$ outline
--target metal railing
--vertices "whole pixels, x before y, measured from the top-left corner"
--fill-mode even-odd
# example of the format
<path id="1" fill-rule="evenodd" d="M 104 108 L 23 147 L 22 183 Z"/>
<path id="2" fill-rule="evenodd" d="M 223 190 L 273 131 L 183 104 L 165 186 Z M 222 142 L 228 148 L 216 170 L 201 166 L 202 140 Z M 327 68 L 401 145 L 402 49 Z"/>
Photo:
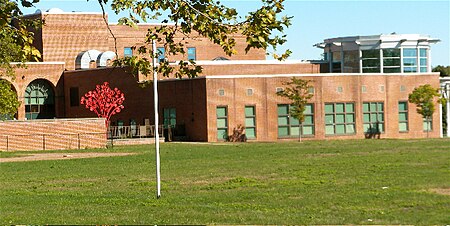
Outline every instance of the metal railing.
<path id="1" fill-rule="evenodd" d="M 122 139 L 137 138 L 141 138 L 154 137 L 155 135 L 155 126 L 153 125 L 133 125 L 131 126 L 110 126 L 108 130 L 108 139 Z M 165 137 L 170 141 L 172 140 L 172 136 L 173 128 L 169 126 L 170 127 L 166 127 L 162 125 L 161 124 L 158 128 L 159 133 L 159 137 Z"/>

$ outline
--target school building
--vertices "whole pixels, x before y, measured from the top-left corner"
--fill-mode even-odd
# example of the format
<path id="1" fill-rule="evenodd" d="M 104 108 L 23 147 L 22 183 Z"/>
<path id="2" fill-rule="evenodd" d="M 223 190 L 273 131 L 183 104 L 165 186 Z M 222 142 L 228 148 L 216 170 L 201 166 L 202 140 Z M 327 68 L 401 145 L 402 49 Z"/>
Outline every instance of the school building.
<path id="1" fill-rule="evenodd" d="M 425 35 L 411 34 L 395 34 L 368 36 L 356 36 L 327 39 L 315 46 L 324 50 L 325 59 L 318 61 L 289 60 L 281 61 L 266 60 L 265 50 L 252 50 L 245 55 L 245 38 L 236 33 L 237 53 L 231 57 L 225 56 L 221 48 L 204 38 L 197 37 L 190 39 L 184 56 L 166 57 L 162 43 L 158 43 L 159 50 L 163 53 L 159 58 L 175 64 L 180 59 L 191 59 L 203 67 L 203 73 L 192 79 L 159 78 L 159 110 L 160 120 L 166 128 L 171 128 L 173 139 L 210 142 L 224 141 L 239 125 L 245 126 L 245 133 L 249 141 L 273 141 L 297 139 L 300 133 L 304 139 L 414 138 L 439 137 L 450 133 L 447 129 L 443 135 L 441 107 L 427 122 L 416 111 L 416 106 L 408 102 L 408 95 L 414 88 L 427 83 L 437 88 L 441 86 L 450 90 L 450 81 L 439 78 L 439 73 L 431 73 L 431 44 L 440 41 Z M 28 120 L 63 118 L 91 118 L 97 116 L 80 104 L 80 98 L 87 92 L 106 81 L 113 87 L 119 88 L 125 95 L 124 110 L 110 119 L 113 126 L 130 128 L 131 136 L 139 136 L 137 128 L 153 124 L 153 89 L 151 85 L 143 88 L 139 87 L 143 78 L 133 76 L 127 68 L 113 67 L 111 62 L 116 59 L 116 49 L 119 58 L 138 54 L 132 47 L 142 45 L 148 28 L 155 24 L 142 24 L 136 29 L 115 24 L 108 24 L 114 36 L 110 34 L 101 13 L 64 12 L 58 9 L 52 9 L 45 12 L 38 11 L 27 17 L 45 20 L 45 25 L 36 34 L 35 45 L 42 55 L 42 62 L 27 62 L 27 68 L 17 68 L 15 81 L 8 78 L 22 103 L 15 117 L 19 120 Z M 314 94 L 305 111 L 305 120 L 302 125 L 289 114 L 290 100 L 278 96 L 276 92 L 284 88 L 283 83 L 293 77 L 309 80 L 314 87 L 308 91 Z M 446 117 L 450 118 L 450 108 L 448 103 Z"/>

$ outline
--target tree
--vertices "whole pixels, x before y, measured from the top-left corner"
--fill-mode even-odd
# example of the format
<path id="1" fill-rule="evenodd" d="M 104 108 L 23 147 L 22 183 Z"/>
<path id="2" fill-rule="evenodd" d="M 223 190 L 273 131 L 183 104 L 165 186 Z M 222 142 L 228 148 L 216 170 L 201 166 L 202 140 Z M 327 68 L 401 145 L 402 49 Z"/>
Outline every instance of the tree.
<path id="1" fill-rule="evenodd" d="M 433 88 L 430 84 L 427 84 L 414 88 L 414 90 L 409 94 L 408 101 L 415 104 L 417 108 L 416 110 L 418 114 L 422 115 L 422 117 L 426 120 L 427 126 L 427 138 L 429 135 L 429 123 L 430 118 L 433 114 L 435 111 L 435 99 L 436 97 L 440 97 L 439 90 L 438 88 Z M 439 98 L 438 101 L 443 101 L 443 98 Z"/>
<path id="2" fill-rule="evenodd" d="M 302 125 L 305 119 L 304 112 L 309 101 L 314 95 L 309 91 L 314 87 L 309 83 L 312 81 L 299 79 L 292 77 L 291 81 L 285 82 L 282 84 L 286 86 L 282 91 L 277 92 L 277 95 L 280 96 L 285 97 L 292 101 L 290 111 L 289 113 L 291 117 L 293 117 L 299 121 L 300 125 L 299 137 L 299 141 L 301 141 Z"/>
<path id="3" fill-rule="evenodd" d="M 98 117 L 106 118 L 106 126 L 109 126 L 109 122 L 112 115 L 114 115 L 124 109 L 123 103 L 125 99 L 124 94 L 117 88 L 111 89 L 108 82 L 105 82 L 101 85 L 96 85 L 96 89 L 92 91 L 87 92 L 81 99 L 81 104 L 85 104 L 85 107 L 91 111 L 97 114 Z"/>
<path id="4" fill-rule="evenodd" d="M 10 77 L 13 81 L 15 76 L 14 71 L 15 67 L 24 67 L 23 62 L 37 60 L 40 56 L 39 51 L 33 47 L 33 32 L 29 31 L 29 28 L 36 28 L 39 26 L 39 22 L 26 19 L 22 17 L 22 13 L 19 7 L 17 0 L 0 0 L 0 73 L 0 77 Z M 0 103 L 0 114 L 6 114 L 10 115 L 16 113 L 20 103 L 17 99 L 17 95 L 11 88 L 11 84 L 2 80 L 0 83 L 0 90 L 1 94 Z M 31 7 L 33 2 L 37 2 L 37 0 L 30 1 L 22 0 L 20 2 L 23 7 Z M 20 64 L 10 64 L 13 62 L 17 62 Z"/>
<path id="5" fill-rule="evenodd" d="M 17 112 L 18 107 L 20 106 L 20 102 L 18 100 L 17 94 L 11 88 L 11 84 L 5 80 L 1 79 L 0 80 L 0 95 L 1 99 L 0 104 L 0 120 L 11 119 L 13 115 Z"/>
<path id="6" fill-rule="evenodd" d="M 440 76 L 442 77 L 446 76 L 450 76 L 450 66 L 446 66 L 446 67 L 439 65 L 435 67 L 431 70 L 434 72 L 440 72 Z"/>
<path id="7" fill-rule="evenodd" d="M 235 47 L 236 43 L 234 36 L 237 32 L 244 35 L 247 43 L 246 52 L 253 48 L 260 49 L 273 48 L 273 57 L 281 60 L 286 58 L 291 54 L 289 50 L 280 55 L 275 53 L 276 47 L 286 42 L 286 36 L 282 33 L 290 24 L 291 17 L 281 15 L 284 9 L 283 0 L 261 0 L 261 7 L 249 13 L 243 18 L 238 15 L 236 9 L 228 7 L 216 0 L 203 0 L 199 1 L 183 0 L 149 0 L 145 1 L 125 0 L 98 0 L 104 12 L 104 5 L 109 4 L 116 13 L 129 12 L 129 16 L 120 19 L 118 23 L 134 27 L 139 21 L 158 20 L 163 15 L 162 24 L 172 22 L 174 25 L 163 25 L 150 28 L 146 36 L 144 45 L 132 47 L 141 55 L 116 60 L 114 65 L 125 66 L 131 66 L 135 75 L 140 74 L 146 76 L 151 75 L 154 69 L 167 78 L 172 75 L 179 78 L 183 76 L 194 77 L 202 71 L 202 67 L 196 65 L 194 61 L 179 61 L 177 68 L 170 66 L 168 62 L 162 62 L 155 68 L 151 63 L 151 59 L 157 55 L 156 51 L 149 48 L 153 41 L 163 43 L 167 55 L 174 55 L 185 54 L 188 38 L 203 37 L 207 38 L 212 42 L 222 47 L 224 53 L 230 56 L 236 53 Z M 274 31 L 280 35 L 273 35 Z"/>

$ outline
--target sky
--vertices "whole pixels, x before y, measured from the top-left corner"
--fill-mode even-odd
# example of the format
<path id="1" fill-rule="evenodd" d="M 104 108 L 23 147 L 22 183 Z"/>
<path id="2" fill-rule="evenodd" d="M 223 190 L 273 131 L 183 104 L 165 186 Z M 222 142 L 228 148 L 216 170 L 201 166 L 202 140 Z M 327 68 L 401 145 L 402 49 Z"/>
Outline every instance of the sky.
<path id="1" fill-rule="evenodd" d="M 325 40 L 324 39 L 349 36 L 389 34 L 393 32 L 400 34 L 418 34 L 429 35 L 433 38 L 437 38 L 442 41 L 431 45 L 431 58 L 432 66 L 443 65 L 450 66 L 450 0 L 424 1 L 417 1 L 361 0 L 335 1 L 309 0 L 285 0 L 285 14 L 293 17 L 292 24 L 286 31 L 288 42 L 278 49 L 280 52 L 289 49 L 293 52 L 290 59 L 301 60 L 315 60 L 321 58 L 322 50 L 312 46 Z M 97 0 L 65 0 L 61 1 L 53 0 L 42 0 L 32 8 L 22 9 L 25 14 L 33 13 L 38 9 L 45 11 L 51 8 L 59 8 L 67 12 L 73 11 L 90 12 L 102 12 Z M 221 0 L 223 4 L 235 8 L 243 15 L 249 11 L 257 8 L 261 0 Z M 106 8 L 110 23 L 116 22 L 121 16 L 115 14 L 110 9 Z"/>

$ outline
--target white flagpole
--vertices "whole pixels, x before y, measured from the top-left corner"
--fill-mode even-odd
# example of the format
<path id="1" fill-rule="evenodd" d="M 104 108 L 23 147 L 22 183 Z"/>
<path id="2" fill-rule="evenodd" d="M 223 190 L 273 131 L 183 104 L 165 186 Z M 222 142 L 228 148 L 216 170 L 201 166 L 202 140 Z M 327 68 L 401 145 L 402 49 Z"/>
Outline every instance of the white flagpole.
<path id="1" fill-rule="evenodd" d="M 161 196 L 161 192 L 160 169 L 160 159 L 159 138 L 159 125 L 158 104 L 158 98 L 157 75 L 157 71 L 155 70 L 156 66 L 157 58 L 156 59 L 157 54 L 156 49 L 156 43 L 154 39 L 152 42 L 153 55 L 154 53 L 153 60 L 153 77 L 154 99 L 154 111 L 155 131 L 155 135 L 156 167 L 157 191 L 157 196 L 158 200 Z"/>

